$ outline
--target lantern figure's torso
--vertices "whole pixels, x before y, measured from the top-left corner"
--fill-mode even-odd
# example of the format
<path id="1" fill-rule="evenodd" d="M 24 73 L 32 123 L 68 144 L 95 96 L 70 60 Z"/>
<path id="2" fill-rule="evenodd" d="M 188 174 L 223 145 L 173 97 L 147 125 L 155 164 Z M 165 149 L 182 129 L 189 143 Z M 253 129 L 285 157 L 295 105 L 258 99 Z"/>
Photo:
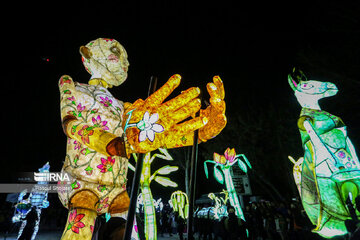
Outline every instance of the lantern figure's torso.
<path id="1" fill-rule="evenodd" d="M 359 194 L 358 187 L 360 184 L 360 165 L 351 142 L 347 136 L 346 127 L 340 118 L 325 111 L 303 108 L 298 121 L 298 125 L 300 132 L 305 153 L 303 162 L 301 168 L 301 197 L 304 208 L 313 224 L 316 225 L 315 231 L 326 237 L 343 234 L 347 232 L 346 228 L 343 220 L 351 218 L 345 203 L 350 191 L 354 197 Z M 312 141 L 304 126 L 304 121 L 309 121 L 325 146 L 327 150 L 325 152 Z"/>
<path id="2" fill-rule="evenodd" d="M 109 156 L 91 149 L 80 141 L 74 139 L 69 136 L 67 142 L 66 158 L 62 170 L 70 175 L 71 179 L 71 191 L 59 191 L 59 197 L 64 206 L 68 207 L 70 199 L 78 192 L 85 190 L 92 191 L 99 199 L 96 209 L 99 214 L 107 212 L 109 206 L 114 198 L 124 191 L 126 187 L 127 163 L 127 159 L 119 156 Z M 64 76 L 60 79 L 61 99 L 61 116 L 74 116 L 80 124 L 85 124 L 83 128 L 76 133 L 80 135 L 83 142 L 88 142 L 92 141 L 93 128 L 99 128 L 119 136 L 123 135 L 122 123 L 123 103 L 112 96 L 107 89 L 99 85 L 95 86 L 73 82 L 70 77 Z"/>

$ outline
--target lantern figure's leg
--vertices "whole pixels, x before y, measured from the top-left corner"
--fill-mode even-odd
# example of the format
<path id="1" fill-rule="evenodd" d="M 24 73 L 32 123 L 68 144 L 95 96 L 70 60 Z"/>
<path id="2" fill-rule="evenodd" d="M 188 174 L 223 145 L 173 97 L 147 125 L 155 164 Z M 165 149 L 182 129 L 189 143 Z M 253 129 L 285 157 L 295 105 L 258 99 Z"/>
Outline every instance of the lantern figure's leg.
<path id="1" fill-rule="evenodd" d="M 157 239 L 157 238 L 156 215 L 155 210 L 153 199 L 150 187 L 144 185 L 141 189 L 144 206 L 145 222 L 145 231 L 146 239 L 149 240 L 153 240 Z"/>
<path id="2" fill-rule="evenodd" d="M 244 215 L 236 192 L 234 186 L 230 172 L 230 168 L 226 168 L 223 170 L 224 174 L 225 182 L 227 190 L 229 194 L 230 204 L 234 207 L 236 212 L 236 216 L 237 216 L 245 221 Z"/>
<path id="3" fill-rule="evenodd" d="M 92 210 L 80 208 L 75 208 L 68 212 L 69 213 L 67 221 L 61 240 L 87 239 L 91 239 L 92 237 L 93 229 L 95 221 L 97 216 L 97 212 Z"/>
<path id="4" fill-rule="evenodd" d="M 37 220 L 36 220 L 34 229 L 33 234 L 31 238 L 31 240 L 35 240 L 37 233 L 38 233 L 40 220 L 41 214 L 41 210 L 40 208 L 36 208 L 37 216 Z"/>
<path id="5" fill-rule="evenodd" d="M 27 220 L 23 220 L 22 222 L 21 220 L 21 224 L 18 234 L 17 239 L 19 239 L 27 223 Z"/>

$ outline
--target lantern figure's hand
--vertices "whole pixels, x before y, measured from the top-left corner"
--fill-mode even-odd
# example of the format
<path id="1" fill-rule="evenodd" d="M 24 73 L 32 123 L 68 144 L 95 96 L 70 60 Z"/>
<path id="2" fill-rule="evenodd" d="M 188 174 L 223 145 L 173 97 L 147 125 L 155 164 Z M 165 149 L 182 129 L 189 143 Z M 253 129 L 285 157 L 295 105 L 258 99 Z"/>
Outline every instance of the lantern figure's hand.
<path id="1" fill-rule="evenodd" d="M 209 139 L 213 138 L 219 134 L 226 125 L 227 121 L 225 114 L 226 105 L 224 100 L 225 94 L 223 83 L 219 76 L 215 76 L 212 83 L 207 83 L 207 89 L 209 93 L 210 97 L 210 105 L 204 110 L 200 110 L 200 117 L 205 117 L 210 121 L 206 125 L 199 130 L 199 138 L 203 143 Z"/>
<path id="2" fill-rule="evenodd" d="M 170 148 L 184 146 L 192 144 L 192 140 L 185 144 L 181 139 L 206 125 L 208 121 L 208 116 L 213 117 L 212 108 L 204 110 L 203 116 L 193 118 L 184 122 L 184 120 L 191 116 L 195 116 L 195 113 L 199 111 L 201 107 L 201 102 L 198 96 L 200 93 L 200 89 L 196 87 L 190 88 L 174 98 L 164 103 L 163 102 L 181 82 L 181 75 L 173 75 L 162 87 L 145 100 L 139 99 L 132 104 L 125 104 L 124 123 L 124 127 L 127 139 L 127 150 L 128 154 L 134 152 L 144 153 L 160 148 L 158 147 Z M 208 130 L 203 132 L 208 135 Z"/>

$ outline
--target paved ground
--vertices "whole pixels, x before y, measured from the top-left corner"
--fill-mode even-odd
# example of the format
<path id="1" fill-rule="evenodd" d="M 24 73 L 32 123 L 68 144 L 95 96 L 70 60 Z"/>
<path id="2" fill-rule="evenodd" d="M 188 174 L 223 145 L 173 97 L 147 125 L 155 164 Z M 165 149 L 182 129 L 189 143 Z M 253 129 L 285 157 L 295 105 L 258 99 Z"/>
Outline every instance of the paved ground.
<path id="1" fill-rule="evenodd" d="M 36 240 L 59 240 L 61 238 L 62 232 L 58 232 L 54 231 L 56 232 L 46 232 L 38 233 Z M 13 234 L 6 236 L 3 234 L 0 235 L 0 240 L 16 240 L 17 236 L 16 234 Z"/>
<path id="2" fill-rule="evenodd" d="M 42 232 L 37 235 L 36 240 L 60 240 L 60 239 L 62 232 L 63 231 L 54 231 L 50 232 Z M 179 239 L 178 235 L 174 235 L 170 236 L 167 234 L 166 233 L 163 237 L 161 236 L 158 237 L 158 240 L 179 240 Z M 11 234 L 7 236 L 3 235 L 5 234 L 0 234 L 0 240 L 16 240 L 16 234 Z M 186 234 L 184 234 L 184 239 L 186 238 Z"/>

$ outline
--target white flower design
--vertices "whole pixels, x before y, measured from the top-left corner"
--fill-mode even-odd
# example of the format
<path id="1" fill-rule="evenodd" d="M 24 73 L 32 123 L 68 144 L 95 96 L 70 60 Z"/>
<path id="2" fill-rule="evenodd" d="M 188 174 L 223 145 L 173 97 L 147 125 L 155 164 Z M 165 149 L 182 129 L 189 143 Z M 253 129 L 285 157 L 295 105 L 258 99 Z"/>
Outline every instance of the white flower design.
<path id="1" fill-rule="evenodd" d="M 160 133 L 164 131 L 164 127 L 162 125 L 155 123 L 158 121 L 159 117 L 158 113 L 155 113 L 150 116 L 149 112 L 146 111 L 143 116 L 143 119 L 136 124 L 136 126 L 140 131 L 139 138 L 139 142 L 143 142 L 144 141 L 148 138 L 151 142 L 153 142 L 155 138 L 155 132 Z"/>

